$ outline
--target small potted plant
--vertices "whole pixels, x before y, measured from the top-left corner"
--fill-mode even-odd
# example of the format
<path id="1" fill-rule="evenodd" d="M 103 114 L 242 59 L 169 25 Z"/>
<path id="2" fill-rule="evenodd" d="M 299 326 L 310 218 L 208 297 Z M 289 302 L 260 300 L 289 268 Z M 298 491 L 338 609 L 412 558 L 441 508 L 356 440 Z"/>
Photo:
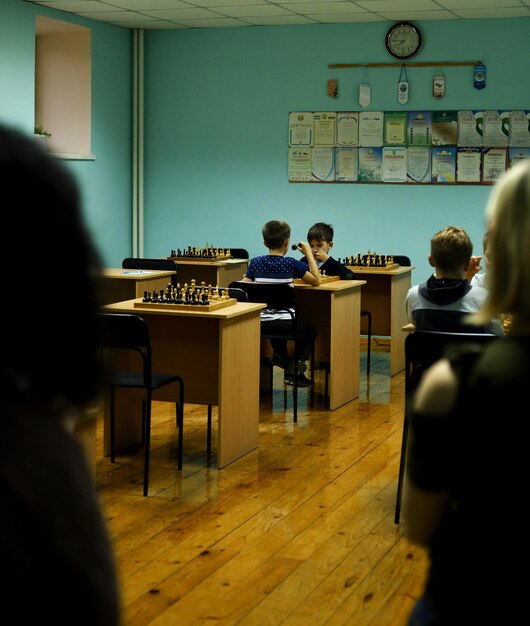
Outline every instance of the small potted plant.
<path id="1" fill-rule="evenodd" d="M 34 134 L 39 137 L 41 137 L 45 139 L 51 138 L 51 133 L 45 130 L 42 126 L 43 125 L 35 125 L 34 128 Z"/>

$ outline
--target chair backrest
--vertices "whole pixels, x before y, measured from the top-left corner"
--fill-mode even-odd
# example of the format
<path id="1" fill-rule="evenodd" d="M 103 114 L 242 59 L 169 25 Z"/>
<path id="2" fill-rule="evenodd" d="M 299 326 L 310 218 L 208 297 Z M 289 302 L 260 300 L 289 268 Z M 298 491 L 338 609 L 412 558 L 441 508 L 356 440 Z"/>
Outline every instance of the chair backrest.
<path id="1" fill-rule="evenodd" d="M 154 258 L 146 258 L 130 257 L 128 258 L 124 258 L 122 262 L 122 269 L 156 270 L 167 271 L 173 271 L 176 273 L 171 278 L 172 285 L 176 286 L 177 282 L 178 266 L 176 262 L 170 259 Z"/>
<path id="2" fill-rule="evenodd" d="M 243 289 L 234 287 L 228 287 L 227 289 L 229 297 L 231 298 L 235 298 L 238 302 L 249 302 L 247 293 Z"/>
<path id="3" fill-rule="evenodd" d="M 296 291 L 293 286 L 285 283 L 267 283 L 239 281 L 233 281 L 228 288 L 239 288 L 246 292 L 248 297 L 248 301 L 253 302 L 266 303 L 268 309 L 281 310 L 285 310 L 296 309 Z"/>
<path id="4" fill-rule="evenodd" d="M 399 264 L 399 266 L 411 266 L 411 261 L 409 257 L 404 255 L 390 255 L 394 260 L 394 262 Z"/>
<path id="5" fill-rule="evenodd" d="M 150 336 L 147 324 L 141 316 L 135 314 L 115 313 L 97 313 L 97 344 L 99 348 L 107 348 L 121 350 L 131 350 L 137 352 L 142 358 L 142 362 L 146 384 L 150 381 L 152 366 L 152 356 Z"/>
<path id="6" fill-rule="evenodd" d="M 411 266 L 411 261 L 409 257 L 404 255 L 384 255 L 387 256 L 391 256 L 393 259 L 395 264 L 396 263 L 400 265 L 398 266 Z M 367 254 L 363 255 L 362 256 L 363 261 L 365 261 L 369 258 Z"/>
<path id="7" fill-rule="evenodd" d="M 405 338 L 405 392 L 408 396 L 417 386 L 426 370 L 436 361 L 442 357 L 445 350 L 450 344 L 481 344 L 501 338 L 497 335 L 482 333 L 457 333 L 430 331 L 413 331 Z"/>
<path id="8" fill-rule="evenodd" d="M 235 248 L 227 247 L 230 251 L 233 258 L 249 259 L 249 255 L 248 250 L 247 250 L 243 248 Z"/>
<path id="9" fill-rule="evenodd" d="M 491 331 L 485 326 L 480 326 L 466 322 L 469 312 L 452 310 L 446 310 L 445 308 L 435 309 L 431 309 L 427 308 L 423 309 L 419 308 L 413 311 L 414 324 L 417 329 L 422 331 L 433 332 L 479 334 L 491 334 Z"/>

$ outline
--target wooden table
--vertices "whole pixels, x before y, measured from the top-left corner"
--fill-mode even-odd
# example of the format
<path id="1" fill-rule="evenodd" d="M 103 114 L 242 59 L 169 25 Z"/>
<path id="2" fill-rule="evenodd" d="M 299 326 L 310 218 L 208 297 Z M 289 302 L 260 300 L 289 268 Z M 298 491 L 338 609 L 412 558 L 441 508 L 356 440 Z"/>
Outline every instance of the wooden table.
<path id="1" fill-rule="evenodd" d="M 363 278 L 367 282 L 363 287 L 361 297 L 361 307 L 370 311 L 372 315 L 372 336 L 377 335 L 390 337 L 390 371 L 391 377 L 405 369 L 405 351 L 404 344 L 406 335 L 401 328 L 408 323 L 405 306 L 406 295 L 411 285 L 411 273 L 415 268 L 411 266 L 401 266 L 392 270 L 386 270 L 374 268 L 360 270 L 354 266 L 348 266 L 354 273 L 357 278 Z M 366 334 L 365 320 L 363 318 L 362 332 Z"/>
<path id="2" fill-rule="evenodd" d="M 158 291 L 161 289 L 165 289 L 175 272 L 156 270 L 140 270 L 116 268 L 105 268 L 100 276 L 96 277 L 96 283 L 100 299 L 101 305 L 143 297 L 144 291 Z"/>
<path id="3" fill-rule="evenodd" d="M 223 261 L 177 261 L 178 272 L 177 279 L 180 284 L 189 283 L 195 278 L 197 286 L 203 281 L 208 285 L 223 287 L 227 287 L 233 281 L 241 280 L 245 274 L 248 264 L 248 259 L 231 259 Z"/>
<path id="4" fill-rule="evenodd" d="M 301 313 L 318 332 L 315 347 L 315 360 L 329 363 L 329 409 L 334 410 L 359 396 L 360 364 L 360 324 L 361 290 L 365 284 L 365 280 L 340 280 L 315 287 L 308 285 L 296 285 L 298 306 Z"/>
<path id="5" fill-rule="evenodd" d="M 153 353 L 153 369 L 177 373 L 183 377 L 185 388 L 185 403 L 216 405 L 218 410 L 217 466 L 222 468 L 257 447 L 259 422 L 259 379 L 260 311 L 265 305 L 253 303 L 239 303 L 209 312 L 193 307 L 188 310 L 157 309 L 134 306 L 136 302 L 141 303 L 141 299 L 108 304 L 102 309 L 109 312 L 123 312 L 140 314 L 146 321 L 150 330 Z M 117 448 L 139 440 L 141 429 L 141 409 L 131 421 L 131 404 L 127 400 L 127 391 L 116 397 L 116 434 Z M 174 401 L 170 391 L 164 388 L 154 393 L 154 399 Z M 105 404 L 105 451 L 109 450 L 106 427 L 109 407 Z M 135 402 L 135 409 L 141 403 Z"/>

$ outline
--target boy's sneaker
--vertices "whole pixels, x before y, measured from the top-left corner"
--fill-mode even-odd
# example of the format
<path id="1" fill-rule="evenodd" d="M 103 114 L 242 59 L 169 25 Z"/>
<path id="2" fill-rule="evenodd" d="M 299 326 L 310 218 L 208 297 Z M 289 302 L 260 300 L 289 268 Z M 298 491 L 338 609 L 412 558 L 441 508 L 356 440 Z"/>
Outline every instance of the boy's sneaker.
<path id="1" fill-rule="evenodd" d="M 305 388 L 313 386 L 313 384 L 310 379 L 309 379 L 303 374 L 298 374 L 297 379 L 299 389 L 300 388 Z M 295 382 L 295 376 L 286 372 L 284 376 L 284 384 L 294 386 Z"/>

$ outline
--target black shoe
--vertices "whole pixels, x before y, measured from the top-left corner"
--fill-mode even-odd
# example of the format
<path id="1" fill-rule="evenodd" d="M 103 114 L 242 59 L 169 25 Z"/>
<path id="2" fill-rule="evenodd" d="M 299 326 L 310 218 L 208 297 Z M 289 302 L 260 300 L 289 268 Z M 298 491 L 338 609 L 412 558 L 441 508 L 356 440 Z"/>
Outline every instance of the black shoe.
<path id="1" fill-rule="evenodd" d="M 313 384 L 311 380 L 307 378 L 304 374 L 298 374 L 297 378 L 298 388 L 307 388 L 313 386 Z M 295 382 L 295 376 L 291 374 L 286 373 L 284 376 L 284 384 L 294 386 Z"/>
<path id="2" fill-rule="evenodd" d="M 271 359 L 272 365 L 276 365 L 283 369 L 287 368 L 290 361 L 288 357 L 274 351 Z"/>
<path id="3" fill-rule="evenodd" d="M 294 375 L 295 373 L 295 360 L 293 359 L 289 359 L 288 363 L 285 369 L 288 374 Z M 303 361 L 298 361 L 297 364 L 297 373 L 299 374 L 303 374 L 307 370 L 307 366 L 305 362 Z"/>

